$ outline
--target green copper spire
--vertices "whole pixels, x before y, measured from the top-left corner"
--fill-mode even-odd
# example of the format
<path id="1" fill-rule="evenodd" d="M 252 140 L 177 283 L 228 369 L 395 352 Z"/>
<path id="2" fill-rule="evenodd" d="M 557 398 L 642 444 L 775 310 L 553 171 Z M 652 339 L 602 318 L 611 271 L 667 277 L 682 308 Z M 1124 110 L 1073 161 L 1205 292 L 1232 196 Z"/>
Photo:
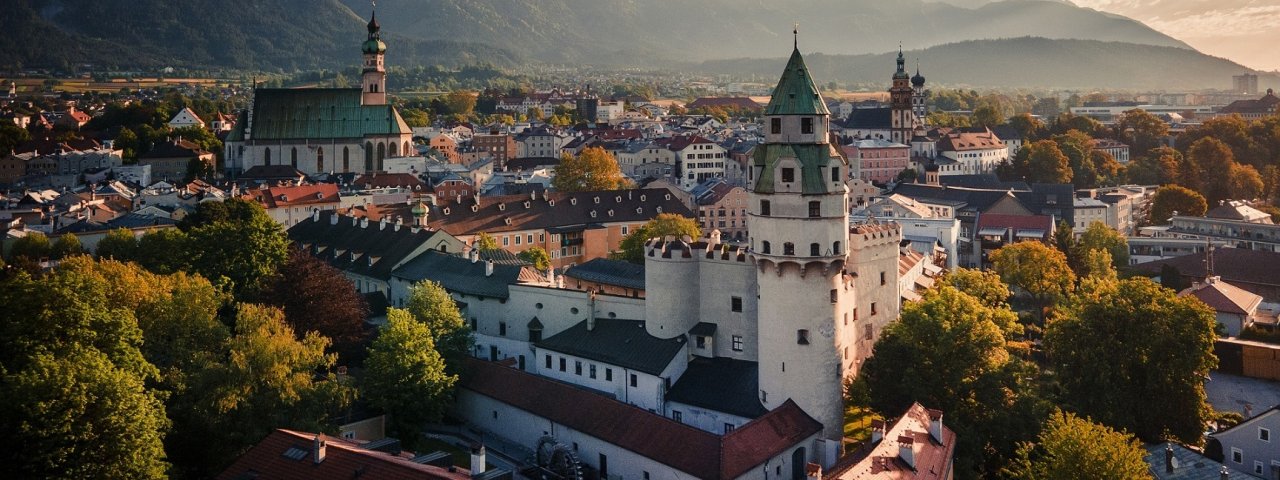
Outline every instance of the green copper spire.
<path id="1" fill-rule="evenodd" d="M 782 75 L 765 110 L 765 115 L 829 115 L 830 113 L 807 69 L 802 56 L 797 47 L 793 51 Z"/>

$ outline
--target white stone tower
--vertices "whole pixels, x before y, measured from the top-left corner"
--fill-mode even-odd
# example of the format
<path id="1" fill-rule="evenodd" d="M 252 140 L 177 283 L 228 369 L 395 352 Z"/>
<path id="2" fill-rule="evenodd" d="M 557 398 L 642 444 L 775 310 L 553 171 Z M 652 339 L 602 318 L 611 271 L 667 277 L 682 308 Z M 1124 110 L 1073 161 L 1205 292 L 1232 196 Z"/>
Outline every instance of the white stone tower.
<path id="1" fill-rule="evenodd" d="M 362 87 L 363 93 L 362 104 L 367 105 L 383 105 L 387 104 L 385 91 L 386 75 L 384 57 L 386 50 L 386 44 L 380 40 L 380 25 L 376 21 L 376 10 L 372 15 L 367 27 L 368 31 L 368 39 L 362 44 L 363 62 Z"/>
<path id="2" fill-rule="evenodd" d="M 795 49 L 765 111 L 765 141 L 755 149 L 750 174 L 750 246 L 757 269 L 758 295 L 759 396 L 765 408 L 774 409 L 790 398 L 824 426 L 824 439 L 835 440 L 842 436 L 843 412 L 842 400 L 843 356 L 850 342 L 841 330 L 842 314 L 854 308 L 855 296 L 852 278 L 844 274 L 849 230 L 845 177 L 849 164 L 828 141 L 829 112 L 808 72 L 799 50 Z"/>
<path id="3" fill-rule="evenodd" d="M 890 90 L 891 116 L 891 141 L 909 146 L 915 127 L 913 104 L 913 91 L 910 77 L 905 70 L 905 60 L 901 48 L 897 60 L 897 68 L 893 76 L 892 85 Z"/>

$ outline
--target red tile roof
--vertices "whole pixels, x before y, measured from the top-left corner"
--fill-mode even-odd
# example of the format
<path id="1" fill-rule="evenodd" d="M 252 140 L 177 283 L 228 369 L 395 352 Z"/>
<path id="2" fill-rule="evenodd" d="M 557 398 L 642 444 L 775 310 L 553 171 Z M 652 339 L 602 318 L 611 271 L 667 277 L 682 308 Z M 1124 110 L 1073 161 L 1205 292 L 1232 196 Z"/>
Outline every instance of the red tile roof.
<path id="1" fill-rule="evenodd" d="M 339 203 L 338 186 L 335 184 L 314 184 L 312 185 L 290 186 L 248 190 L 242 197 L 257 202 L 267 209 L 291 206 L 330 203 Z"/>
<path id="2" fill-rule="evenodd" d="M 1218 277 L 1211 277 L 1208 281 L 1196 284 L 1180 292 L 1178 296 L 1194 296 L 1202 301 L 1215 311 L 1243 315 L 1251 315 L 1257 312 L 1258 307 L 1262 301 L 1262 297 L 1225 282 Z"/>
<path id="3" fill-rule="evenodd" d="M 709 479 L 734 478 L 821 431 L 822 425 L 789 400 L 781 406 L 722 437 L 595 393 L 489 362 L 468 358 L 469 375 L 463 376 L 462 387 L 612 444 L 699 478 Z"/>
<path id="4" fill-rule="evenodd" d="M 693 144 L 714 144 L 715 142 L 699 135 L 683 135 L 654 140 L 654 143 L 673 151 L 681 151 Z"/>
<path id="5" fill-rule="evenodd" d="M 983 132 L 972 132 L 950 133 L 941 138 L 938 143 L 938 151 L 966 151 L 1000 149 L 1006 148 L 1006 145 L 993 133 L 989 129 Z"/>
<path id="6" fill-rule="evenodd" d="M 238 480 L 244 478 L 253 478 L 279 480 L 322 480 L 326 479 L 347 480 L 357 477 L 364 480 L 470 479 L 469 473 L 465 469 L 454 472 L 438 467 L 415 463 L 407 456 L 362 449 L 357 443 L 321 434 L 321 438 L 326 444 L 324 461 L 316 464 L 313 455 L 315 434 L 277 429 L 240 457 L 216 478 L 220 480 Z M 296 455 L 286 456 L 286 451 Z"/>
<path id="7" fill-rule="evenodd" d="M 927 409 L 917 402 L 885 432 L 880 442 L 866 446 L 838 462 L 824 478 L 828 479 L 861 480 L 950 479 L 957 435 L 943 423 L 940 442 L 929 433 L 931 418 L 941 418 L 942 412 Z M 915 469 L 910 468 L 899 456 L 900 446 L 911 445 L 915 462 Z"/>

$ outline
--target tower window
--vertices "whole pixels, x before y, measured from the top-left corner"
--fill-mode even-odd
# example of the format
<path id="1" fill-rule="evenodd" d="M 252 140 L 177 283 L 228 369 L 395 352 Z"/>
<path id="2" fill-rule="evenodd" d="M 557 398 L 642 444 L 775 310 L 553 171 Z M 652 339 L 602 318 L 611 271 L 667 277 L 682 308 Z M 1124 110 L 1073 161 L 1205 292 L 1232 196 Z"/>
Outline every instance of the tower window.
<path id="1" fill-rule="evenodd" d="M 816 243 L 811 243 L 810 246 L 810 256 L 814 256 L 815 257 L 820 255 L 820 244 Z"/>
<path id="2" fill-rule="evenodd" d="M 731 299 L 731 312 L 742 312 L 742 298 L 734 295 Z"/>
<path id="3" fill-rule="evenodd" d="M 875 302 L 872 302 L 870 306 L 870 314 L 872 315 L 876 315 L 877 313 L 877 306 Z"/>
<path id="4" fill-rule="evenodd" d="M 760 216 L 771 216 L 771 205 L 769 200 L 761 200 L 760 207 Z"/>
<path id="5" fill-rule="evenodd" d="M 797 344 L 802 345 L 809 345 L 809 330 L 805 329 L 798 329 L 797 332 Z"/>
<path id="6" fill-rule="evenodd" d="M 838 302 L 838 290 L 836 289 L 832 289 L 829 291 L 830 299 L 830 303 L 834 304 Z"/>
<path id="7" fill-rule="evenodd" d="M 835 182 L 840 181 L 840 171 L 841 173 L 840 167 L 836 166 L 831 168 L 831 180 Z"/>
<path id="8" fill-rule="evenodd" d="M 782 168 L 781 170 L 782 182 L 795 182 L 795 168 Z"/>
<path id="9" fill-rule="evenodd" d="M 789 242 L 785 242 L 783 249 L 783 255 L 795 255 L 794 243 Z"/>
<path id="10" fill-rule="evenodd" d="M 781 134 L 781 118 L 775 118 L 777 117 L 771 119 L 771 134 Z"/>
<path id="11" fill-rule="evenodd" d="M 762 253 L 766 254 L 770 254 L 771 252 L 771 245 L 769 241 L 763 241 L 762 244 Z"/>
<path id="12" fill-rule="evenodd" d="M 811 218 L 815 218 L 820 216 L 821 201 L 809 201 L 808 204 L 808 216 Z"/>
<path id="13" fill-rule="evenodd" d="M 841 249 L 841 242 L 837 241 L 836 240 L 833 244 L 832 251 L 834 255 L 840 255 L 842 254 Z"/>
<path id="14" fill-rule="evenodd" d="M 802 117 L 801 120 L 801 134 L 812 134 L 814 130 L 813 119 L 812 117 Z"/>
<path id="15" fill-rule="evenodd" d="M 883 272 L 880 272 L 880 285 L 886 285 L 886 272 L 881 271 Z"/>
<path id="16" fill-rule="evenodd" d="M 739 352 L 743 351 L 743 337 L 740 335 L 733 335 L 731 339 L 732 343 L 731 347 L 733 351 Z"/>

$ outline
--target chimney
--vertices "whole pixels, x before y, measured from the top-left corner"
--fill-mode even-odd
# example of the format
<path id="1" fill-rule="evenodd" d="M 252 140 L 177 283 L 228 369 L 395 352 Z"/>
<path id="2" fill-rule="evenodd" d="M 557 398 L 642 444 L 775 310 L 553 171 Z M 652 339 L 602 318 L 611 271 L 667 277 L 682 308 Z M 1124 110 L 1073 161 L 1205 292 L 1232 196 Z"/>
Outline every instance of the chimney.
<path id="1" fill-rule="evenodd" d="M 1230 476 L 1230 471 L 1227 466 L 1223 465 L 1220 470 L 1220 480 L 1229 480 Z"/>
<path id="2" fill-rule="evenodd" d="M 805 467 L 806 475 L 806 480 L 822 480 L 822 468 L 820 464 L 814 463 L 807 463 Z"/>
<path id="3" fill-rule="evenodd" d="M 885 422 L 882 420 L 876 419 L 871 421 L 871 427 L 872 431 L 871 440 L 872 445 L 878 444 L 883 438 L 885 430 Z"/>
<path id="4" fill-rule="evenodd" d="M 354 227 L 359 225 L 359 223 L 360 219 L 356 216 L 353 213 L 352 220 L 352 226 Z"/>
<path id="5" fill-rule="evenodd" d="M 905 436 L 900 436 L 897 440 L 899 444 L 899 458 L 910 467 L 913 471 L 916 470 L 916 466 L 913 449 L 914 443 L 913 437 Z"/>
<path id="6" fill-rule="evenodd" d="M 367 228 L 368 226 L 369 221 L 368 217 L 362 217 L 360 221 L 360 227 L 363 228 Z"/>
<path id="7" fill-rule="evenodd" d="M 476 263 L 479 259 L 479 248 L 474 246 L 473 246 L 470 252 L 470 259 L 471 263 Z"/>
<path id="8" fill-rule="evenodd" d="M 941 445 L 943 441 L 942 418 L 943 412 L 939 410 L 932 409 L 928 410 L 930 420 L 929 429 L 930 436 Z"/>
<path id="9" fill-rule="evenodd" d="M 320 213 L 318 208 L 313 210 L 312 221 L 315 222 L 319 222 Z"/>
<path id="10" fill-rule="evenodd" d="M 556 277 L 555 270 L 554 266 L 548 266 L 547 276 L 548 280 L 551 285 L 554 286 L 556 285 Z"/>
<path id="11" fill-rule="evenodd" d="M 471 446 L 471 453 L 470 472 L 473 477 L 480 474 L 484 473 L 486 469 L 486 450 L 483 444 L 479 443 L 473 443 Z"/>
<path id="12" fill-rule="evenodd" d="M 494 262 L 491 260 L 486 260 L 485 265 L 485 276 L 488 277 L 492 276 L 494 269 Z"/>
<path id="13" fill-rule="evenodd" d="M 713 248 L 717 246 L 721 243 L 721 232 L 717 229 L 713 229 L 708 236 L 708 248 Z"/>
<path id="14" fill-rule="evenodd" d="M 1164 451 L 1164 457 L 1165 473 L 1171 474 L 1174 473 L 1174 451 L 1173 447 L 1171 443 L 1166 443 L 1166 447 Z"/>
<path id="15" fill-rule="evenodd" d="M 388 224 L 388 220 L 386 216 L 384 215 L 379 222 L 379 229 L 380 231 L 385 230 L 385 229 Z"/>
<path id="16" fill-rule="evenodd" d="M 320 434 L 316 434 L 314 438 L 313 455 L 313 462 L 318 465 L 324 461 L 326 456 L 327 445 L 325 441 L 322 439 Z"/>
<path id="17" fill-rule="evenodd" d="M 330 220 L 330 224 L 335 226 L 338 222 L 340 215 L 336 212 L 335 212 L 331 215 Z"/>

